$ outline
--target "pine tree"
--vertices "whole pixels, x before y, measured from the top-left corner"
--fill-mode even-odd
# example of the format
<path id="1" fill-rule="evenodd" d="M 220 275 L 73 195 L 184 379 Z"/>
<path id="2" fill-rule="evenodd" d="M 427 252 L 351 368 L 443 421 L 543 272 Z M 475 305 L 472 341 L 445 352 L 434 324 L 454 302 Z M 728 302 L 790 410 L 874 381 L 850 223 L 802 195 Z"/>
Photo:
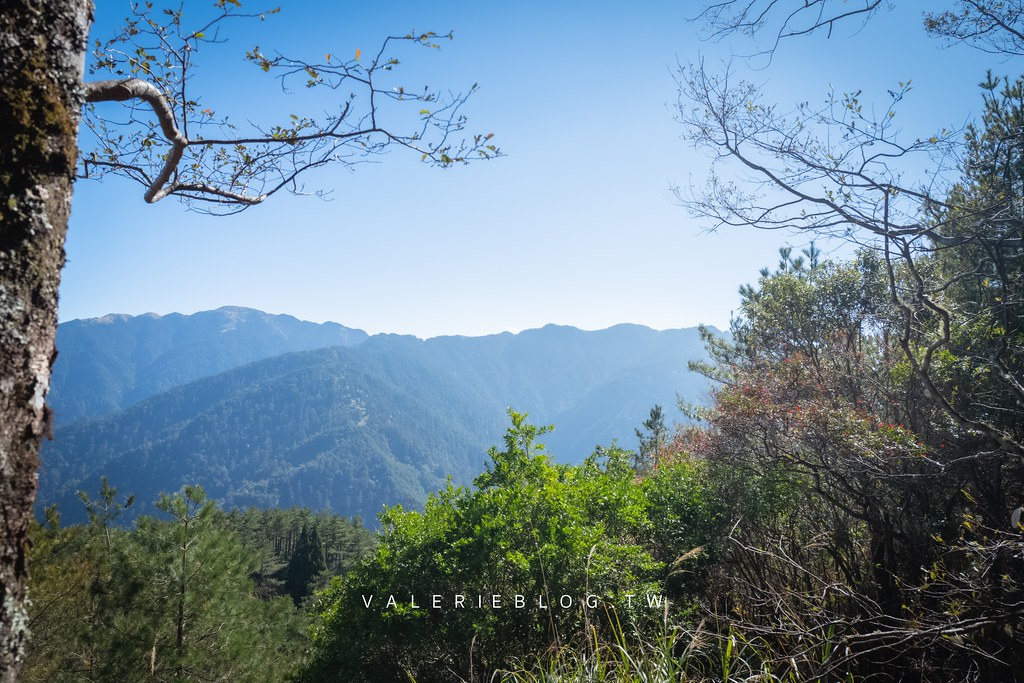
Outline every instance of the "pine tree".
<path id="1" fill-rule="evenodd" d="M 640 472 L 650 471 L 656 463 L 658 455 L 667 444 L 668 436 L 668 430 L 665 424 L 662 406 L 656 404 L 651 410 L 649 418 L 642 423 L 644 430 L 636 429 L 635 433 L 639 440 L 639 447 L 635 462 L 635 469 Z"/>
<path id="2" fill-rule="evenodd" d="M 307 526 L 303 525 L 293 554 L 287 568 L 286 577 L 286 589 L 297 605 L 311 592 L 310 587 L 315 578 L 327 568 L 324 551 L 316 525 L 310 530 Z"/>

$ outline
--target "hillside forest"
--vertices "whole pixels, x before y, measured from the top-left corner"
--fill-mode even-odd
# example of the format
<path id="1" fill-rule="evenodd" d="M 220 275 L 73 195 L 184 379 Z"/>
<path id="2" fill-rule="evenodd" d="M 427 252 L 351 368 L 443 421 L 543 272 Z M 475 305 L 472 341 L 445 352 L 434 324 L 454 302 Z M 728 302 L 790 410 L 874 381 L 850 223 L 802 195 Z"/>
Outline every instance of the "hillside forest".
<path id="1" fill-rule="evenodd" d="M 741 301 L 727 333 L 704 327 L 689 370 L 706 380 L 704 397 L 688 391 L 677 420 L 656 397 L 628 436 L 569 454 L 550 447 L 559 430 L 513 406 L 503 413 L 503 431 L 473 461 L 471 431 L 491 429 L 463 376 L 444 386 L 425 374 L 428 355 L 409 339 L 370 340 L 332 328 L 330 348 L 270 358 L 151 397 L 111 417 L 88 416 L 68 430 L 80 444 L 104 434 L 160 436 L 128 460 L 107 456 L 108 470 L 86 472 L 58 436 L 49 476 L 60 489 L 40 512 L 31 532 L 31 640 L 21 675 L 24 681 L 570 682 L 887 681 L 946 683 L 1024 681 L 1024 80 L 988 74 L 975 94 L 982 114 L 962 131 L 899 145 L 887 111 L 869 113 L 854 95 L 840 96 L 831 108 L 783 116 L 750 84 L 737 84 L 698 65 L 681 70 L 679 119 L 691 141 L 714 156 L 722 179 L 730 163 L 755 176 L 750 190 L 722 180 L 681 199 L 693 214 L 716 225 L 791 229 L 803 239 L 740 289 Z M 407 444 L 416 430 L 361 428 L 362 415 L 386 412 L 370 396 L 423 417 L 424 432 L 442 443 L 423 464 L 395 449 L 377 473 L 354 461 L 303 459 L 299 443 L 290 462 L 303 475 L 289 480 L 261 454 L 259 477 L 236 481 L 223 463 L 201 458 L 175 474 L 203 473 L 160 492 L 154 463 L 171 460 L 163 445 L 204 425 L 213 441 L 237 428 L 236 397 L 250 394 L 265 413 L 290 403 L 266 388 L 295 385 L 296 377 L 315 378 L 309 397 L 356 446 Z M 966 1 L 925 18 L 925 30 L 963 50 L 979 46 L 1011 61 L 1023 54 L 1024 6 Z M 365 481 L 415 482 L 373 520 L 356 513 L 378 508 L 382 497 L 362 483 L 343 490 L 362 505 L 341 515 L 288 492 L 308 490 L 337 464 L 366 475 Z M 702 16 L 714 32 L 763 30 L 784 2 L 718 2 Z M 917 151 L 952 160 L 947 183 L 909 183 L 894 169 Z M 452 389 L 467 417 L 455 426 L 439 423 L 437 397 Z M 126 416 L 172 415 L 169 405 L 189 419 L 140 432 Z M 815 29 L 830 30 L 829 3 L 807 2 Z M 442 455 L 459 448 L 462 477 L 451 477 Z M 514 376 L 488 355 L 487 378 Z M 820 243 L 837 240 L 848 248 L 824 255 Z M 398 389 L 416 384 L 435 392 L 420 397 Z M 786 23 L 777 40 L 801 39 Z M 209 406 L 188 392 L 207 386 Z M 578 415 L 567 402 L 549 414 Z"/>

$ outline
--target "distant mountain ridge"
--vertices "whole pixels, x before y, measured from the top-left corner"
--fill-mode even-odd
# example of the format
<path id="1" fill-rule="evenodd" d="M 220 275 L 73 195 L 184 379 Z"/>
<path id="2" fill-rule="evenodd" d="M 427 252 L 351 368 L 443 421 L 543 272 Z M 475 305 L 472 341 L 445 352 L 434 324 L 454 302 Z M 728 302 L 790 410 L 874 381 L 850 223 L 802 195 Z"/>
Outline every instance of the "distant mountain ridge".
<path id="1" fill-rule="evenodd" d="M 66 425 L 83 418 L 110 414 L 163 391 L 249 363 L 285 353 L 337 346 L 355 346 L 369 338 L 366 332 L 334 323 L 319 324 L 242 307 L 226 306 L 215 310 L 186 315 L 175 313 L 166 315 L 146 314 L 135 316 L 116 314 L 90 319 L 73 320 L 59 325 L 57 335 L 58 352 L 49 399 L 57 424 Z"/>
<path id="2" fill-rule="evenodd" d="M 228 505 L 303 505 L 372 518 L 385 505 L 418 506 L 451 475 L 455 483 L 467 483 L 482 470 L 488 446 L 501 442 L 508 407 L 530 413 L 532 422 L 557 426 L 544 440 L 552 454 L 562 461 L 577 461 L 616 438 L 626 447 L 636 444 L 633 432 L 656 402 L 671 410 L 678 392 L 688 401 L 699 401 L 706 390 L 706 379 L 687 371 L 687 361 L 705 356 L 697 329 L 658 331 L 638 325 L 621 325 L 595 332 L 554 325 L 515 334 L 423 339 L 398 335 L 367 336 L 339 325 L 324 327 L 249 310 L 229 308 L 174 320 L 175 340 L 159 325 L 148 328 L 129 316 L 75 322 L 88 333 L 59 334 L 76 371 L 73 382 L 55 377 L 53 402 L 66 410 L 87 395 L 90 377 L 104 378 L 108 407 L 120 400 L 127 407 L 71 423 L 58 417 L 55 440 L 44 445 L 39 503 L 59 502 L 71 520 L 79 514 L 75 490 L 94 491 L 102 474 L 143 503 L 187 483 L 199 483 Z M 312 344 L 342 336 L 350 344 L 278 354 L 248 363 L 245 359 L 290 344 Z M 110 338 L 136 353 L 93 353 L 99 340 Z M 228 365 L 225 371 L 202 371 Z"/>

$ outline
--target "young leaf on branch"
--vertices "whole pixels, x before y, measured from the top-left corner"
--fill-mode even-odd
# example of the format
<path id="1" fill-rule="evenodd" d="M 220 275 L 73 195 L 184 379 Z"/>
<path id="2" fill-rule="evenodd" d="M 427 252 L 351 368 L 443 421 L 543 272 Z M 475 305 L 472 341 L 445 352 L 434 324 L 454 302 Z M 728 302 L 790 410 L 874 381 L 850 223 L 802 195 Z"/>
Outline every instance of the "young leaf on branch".
<path id="1" fill-rule="evenodd" d="M 354 59 L 345 62 L 328 52 L 321 63 L 276 53 L 267 54 L 257 46 L 246 52 L 245 59 L 278 78 L 286 95 L 297 82 L 308 89 L 324 88 L 340 92 L 337 108 L 317 116 L 292 114 L 288 122 L 249 124 L 245 132 L 190 92 L 196 55 L 213 44 L 226 42 L 221 30 L 227 22 L 242 19 L 263 19 L 279 10 L 250 14 L 239 12 L 240 2 L 216 2 L 214 15 L 196 28 L 184 28 L 182 8 L 156 13 L 151 3 L 136 6 L 121 33 L 107 42 L 95 41 L 90 75 L 107 74 L 115 78 L 85 82 L 85 127 L 92 133 L 93 143 L 80 157 L 83 177 L 122 176 L 145 186 L 145 200 L 152 203 L 173 195 L 193 209 L 208 213 L 233 213 L 260 203 L 278 191 L 303 192 L 302 177 L 309 170 L 332 164 L 350 166 L 396 147 L 409 149 L 429 164 L 442 167 L 501 156 L 500 150 L 480 135 L 463 135 L 467 120 L 460 109 L 477 88 L 476 84 L 463 93 L 444 95 L 427 87 L 416 89 L 395 82 L 394 72 L 401 62 L 395 54 L 405 46 L 439 47 L 434 32 L 386 37 L 368 61 L 357 48 Z M 113 114 L 108 102 L 123 102 L 120 114 Z"/>

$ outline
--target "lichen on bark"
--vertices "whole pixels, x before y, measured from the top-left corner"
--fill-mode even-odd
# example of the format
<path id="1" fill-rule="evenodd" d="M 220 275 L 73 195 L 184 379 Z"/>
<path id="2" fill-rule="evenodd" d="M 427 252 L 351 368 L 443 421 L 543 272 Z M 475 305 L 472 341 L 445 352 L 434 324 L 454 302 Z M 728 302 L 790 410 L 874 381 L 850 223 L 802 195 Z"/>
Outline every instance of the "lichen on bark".
<path id="1" fill-rule="evenodd" d="M 53 358 L 57 315 L 57 296 L 75 171 L 78 121 L 82 98 L 82 67 L 92 9 L 91 0 L 8 0 L 0 17 L 0 131 L 5 138 L 0 146 L 0 427 L 0 683 L 16 681 L 28 634 L 25 546 L 35 495 L 39 445 L 49 428 L 49 411 L 45 404 Z"/>

